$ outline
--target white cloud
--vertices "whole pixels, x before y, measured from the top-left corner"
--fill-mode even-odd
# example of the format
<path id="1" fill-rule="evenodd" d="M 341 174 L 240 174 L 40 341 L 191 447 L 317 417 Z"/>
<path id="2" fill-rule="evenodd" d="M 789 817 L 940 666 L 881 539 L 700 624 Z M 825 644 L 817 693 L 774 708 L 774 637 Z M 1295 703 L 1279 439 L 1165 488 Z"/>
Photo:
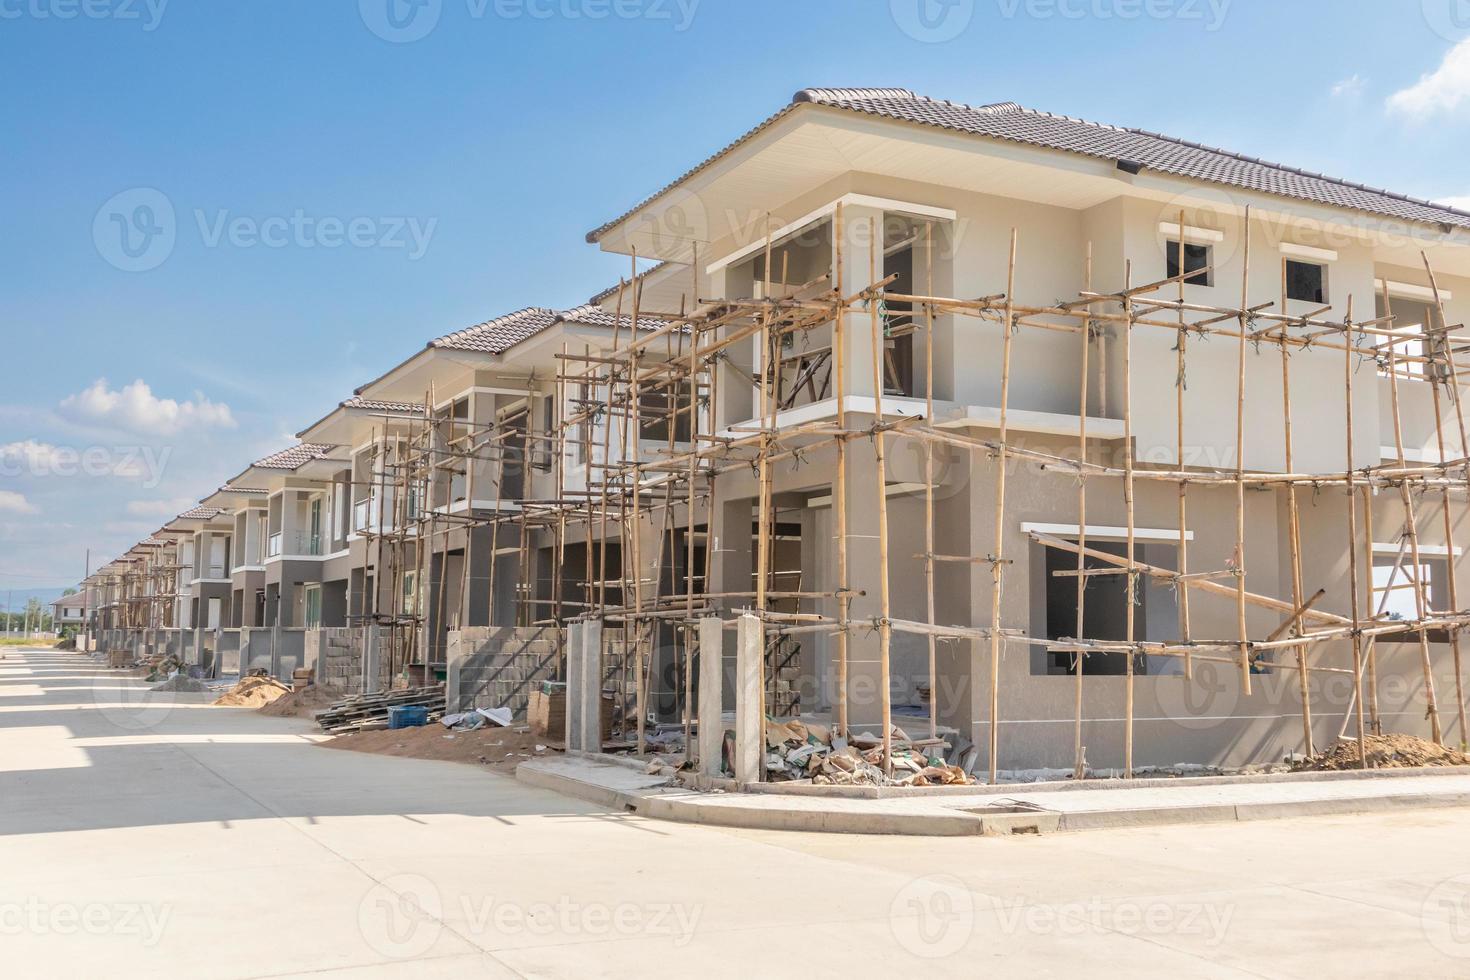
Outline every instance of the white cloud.
<path id="1" fill-rule="evenodd" d="M 154 516 L 171 519 L 179 514 L 191 509 L 198 504 L 190 498 L 178 498 L 169 500 L 134 500 L 127 503 L 126 508 L 128 513 L 135 516 L 146 517 Z"/>
<path id="2" fill-rule="evenodd" d="M 182 401 L 155 396 L 147 382 L 137 380 L 119 389 L 111 389 L 105 379 L 99 379 L 89 387 L 62 400 L 60 407 L 62 413 L 81 421 L 92 422 L 149 434 L 170 435 L 189 427 L 235 427 L 236 422 L 228 405 L 210 400 L 197 391 L 193 399 Z"/>
<path id="3" fill-rule="evenodd" d="M 38 513 L 38 509 L 29 502 L 23 494 L 12 491 L 0 490 L 0 512 L 7 513 L 30 514 Z"/>
<path id="4" fill-rule="evenodd" d="M 1470 97 L 1470 39 L 1465 39 L 1450 50 L 1438 68 L 1422 76 L 1417 83 L 1394 93 L 1387 100 L 1387 108 L 1412 120 L 1421 121 L 1441 112 L 1454 112 Z"/>
<path id="5" fill-rule="evenodd" d="M 1356 73 L 1350 77 L 1339 81 L 1332 86 L 1331 95 L 1336 98 L 1345 97 L 1355 97 L 1362 94 L 1366 86 L 1366 80 Z"/>

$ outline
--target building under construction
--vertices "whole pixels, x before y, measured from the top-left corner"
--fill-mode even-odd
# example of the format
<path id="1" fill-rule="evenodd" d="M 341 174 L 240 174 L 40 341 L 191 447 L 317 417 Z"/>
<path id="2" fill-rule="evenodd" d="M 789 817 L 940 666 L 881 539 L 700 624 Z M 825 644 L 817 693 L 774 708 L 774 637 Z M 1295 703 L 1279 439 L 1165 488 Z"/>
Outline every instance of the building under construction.
<path id="1" fill-rule="evenodd" d="M 990 782 L 1013 770 L 1136 771 L 1149 766 L 1266 764 L 1376 732 L 1402 732 L 1456 745 L 1466 740 L 1458 587 L 1470 455 L 1458 362 L 1466 352 L 1457 304 L 1470 297 L 1470 214 L 1158 136 L 1048 115 L 1010 104 L 964 107 L 894 89 L 813 90 L 588 240 L 631 258 L 628 278 L 574 312 L 526 311 L 445 337 L 359 392 L 355 415 L 306 430 L 350 520 L 340 629 L 374 628 L 384 677 L 465 679 L 469 660 L 486 662 L 466 700 L 503 701 L 514 658 L 536 643 L 540 676 L 567 677 L 569 630 L 600 623 L 594 687 L 612 693 L 617 726 L 640 751 L 668 730 L 725 732 L 727 709 L 772 725 L 794 717 L 883 743 L 941 740 Z M 720 665 L 714 701 L 696 694 Z M 760 656 L 740 655 L 754 628 Z"/>

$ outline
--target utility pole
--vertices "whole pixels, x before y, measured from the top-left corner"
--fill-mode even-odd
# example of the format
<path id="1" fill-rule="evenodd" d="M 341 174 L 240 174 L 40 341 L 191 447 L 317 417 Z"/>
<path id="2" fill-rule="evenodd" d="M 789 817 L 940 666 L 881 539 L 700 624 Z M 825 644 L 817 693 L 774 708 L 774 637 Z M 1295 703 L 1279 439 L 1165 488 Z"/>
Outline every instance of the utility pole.
<path id="1" fill-rule="evenodd" d="M 91 644 L 90 595 L 90 587 L 88 583 L 90 576 L 90 549 L 87 548 L 85 561 L 86 569 L 81 585 L 83 600 L 83 617 L 81 626 L 77 635 L 78 649 L 84 652 L 88 652 Z"/>

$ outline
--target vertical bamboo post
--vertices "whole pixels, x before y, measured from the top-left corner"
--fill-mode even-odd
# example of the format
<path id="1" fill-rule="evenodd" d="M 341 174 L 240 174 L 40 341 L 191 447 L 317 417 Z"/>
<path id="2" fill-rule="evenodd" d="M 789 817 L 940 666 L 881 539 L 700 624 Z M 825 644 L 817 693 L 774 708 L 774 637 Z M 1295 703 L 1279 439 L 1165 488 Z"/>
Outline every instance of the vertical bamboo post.
<path id="1" fill-rule="evenodd" d="M 868 304 L 871 324 L 874 390 L 874 437 L 879 546 L 878 567 L 880 612 L 878 625 L 883 764 L 884 774 L 892 776 L 891 667 L 891 642 L 888 521 L 886 484 L 885 427 L 882 398 L 884 387 L 884 347 L 882 303 L 883 291 L 876 288 L 879 272 L 877 262 L 884 240 L 876 219 L 870 219 Z"/>
<path id="2" fill-rule="evenodd" d="M 931 628 L 936 624 L 935 570 L 934 443 L 930 438 L 923 442 L 925 455 L 925 570 L 927 623 Z M 934 331 L 935 317 L 932 303 L 926 303 L 925 339 L 926 343 L 926 388 L 925 427 L 932 432 L 934 413 Z M 927 635 L 928 673 L 930 687 L 929 724 L 929 738 L 938 738 L 937 722 L 939 689 L 937 674 L 937 638 L 932 628 Z M 925 222 L 926 294 L 931 297 L 935 296 L 933 270 L 933 225 Z"/>
<path id="3" fill-rule="evenodd" d="M 1249 331 L 1249 297 L 1251 226 L 1250 206 L 1246 206 L 1243 224 L 1243 253 L 1241 302 L 1237 318 L 1239 331 L 1237 371 L 1236 437 L 1235 444 L 1236 466 L 1236 515 L 1235 572 L 1237 579 L 1237 594 L 1236 611 L 1242 690 L 1248 696 L 1252 691 L 1251 679 L 1250 646 L 1246 613 L 1244 434 L 1245 360 Z M 1183 246 L 1181 234 L 1181 260 Z"/>
<path id="4" fill-rule="evenodd" d="M 1417 615 L 1421 625 L 1417 629 L 1425 688 L 1426 716 L 1430 723 L 1433 741 L 1443 745 L 1443 735 L 1437 706 L 1432 664 L 1426 630 L 1422 624 L 1428 612 L 1423 587 L 1423 567 L 1418 540 L 1417 522 L 1414 504 L 1407 480 L 1399 480 L 1399 489 L 1413 569 L 1412 581 Z M 1402 469 L 1406 464 L 1401 419 L 1398 385 L 1398 367 L 1393 343 L 1388 343 L 1388 362 L 1394 441 L 1397 463 Z M 1392 308 L 1387 279 L 1381 281 L 1385 315 L 1392 317 Z"/>
<path id="5" fill-rule="evenodd" d="M 1176 351 L 1176 460 L 1181 473 L 1185 470 L 1185 408 L 1187 333 L 1185 312 L 1183 306 L 1186 297 L 1185 278 L 1179 278 L 1177 286 L 1179 304 Z M 1185 579 L 1178 587 L 1178 607 L 1180 638 L 1185 645 L 1184 658 L 1184 676 L 1186 681 L 1193 680 L 1193 659 L 1190 647 L 1192 635 L 1188 585 Z M 1178 571 L 1181 577 L 1189 575 L 1187 503 L 1188 480 L 1180 479 L 1178 486 Z M 1181 208 L 1179 215 L 1179 271 L 1184 272 L 1184 243 L 1185 211 Z"/>
<path id="6" fill-rule="evenodd" d="M 1344 471 L 1349 569 L 1350 603 L 1352 626 L 1351 638 L 1354 679 L 1354 700 L 1356 712 L 1360 768 L 1367 769 L 1366 738 L 1363 690 L 1363 657 L 1358 580 L 1356 499 L 1352 484 L 1354 453 L 1353 354 L 1352 318 L 1353 312 L 1353 300 L 1350 295 L 1347 300 L 1344 336 L 1344 379 L 1345 385 L 1346 459 Z"/>
<path id="7" fill-rule="evenodd" d="M 1122 375 L 1124 479 L 1124 499 L 1126 523 L 1125 638 L 1129 645 L 1126 656 L 1124 779 L 1133 779 L 1133 757 L 1134 751 L 1136 650 L 1132 646 L 1136 637 L 1136 609 L 1138 582 L 1136 564 L 1134 477 L 1134 454 L 1132 424 L 1132 336 L 1134 325 L 1131 266 L 1131 260 L 1125 263 L 1125 276 Z M 1181 266 L 1183 248 L 1181 230 Z"/>
<path id="8" fill-rule="evenodd" d="M 848 695 L 849 611 L 850 601 L 848 570 L 846 386 L 845 381 L 846 340 L 845 332 L 847 299 L 843 265 L 845 228 L 843 205 L 839 202 L 834 213 L 834 277 L 837 301 L 833 333 L 833 366 L 836 424 L 839 431 L 835 441 L 836 469 L 834 495 L 837 553 L 838 628 L 836 638 L 837 680 L 836 700 L 838 733 L 845 737 L 849 736 Z"/>
<path id="9" fill-rule="evenodd" d="M 1293 609 L 1300 610 L 1304 599 L 1302 581 L 1299 514 L 1295 483 L 1288 483 L 1286 487 L 1288 514 L 1288 541 L 1291 577 Z M 1293 473 L 1293 442 L 1290 376 L 1290 351 L 1287 343 L 1289 323 L 1284 321 L 1281 326 L 1280 351 L 1282 378 L 1284 456 L 1285 473 Z M 1307 661 L 1308 646 L 1304 643 L 1296 647 L 1298 665 L 1299 697 L 1302 715 L 1304 754 L 1309 757 L 1315 754 Z M 1281 295 L 1281 308 L 1283 315 L 1287 312 L 1288 292 L 1286 276 L 1287 260 L 1283 257 L 1281 263 L 1282 288 Z M 1300 635 L 1301 613 L 1293 617 L 1292 634 Z"/>
<path id="10" fill-rule="evenodd" d="M 1084 469 L 1078 475 L 1078 536 L 1075 639 L 1086 639 L 1085 612 L 1087 525 L 1087 477 Z M 1088 460 L 1088 436 L 1087 431 L 1088 411 L 1089 365 L 1093 322 L 1089 305 L 1080 336 L 1081 346 L 1079 381 L 1079 460 L 1085 464 Z M 1085 651 L 1078 649 L 1073 652 L 1074 683 L 1074 779 L 1081 781 L 1086 775 L 1085 748 L 1083 740 L 1084 670 Z M 1084 275 L 1084 289 L 1090 293 L 1093 288 L 1093 243 L 1089 241 L 1086 248 Z"/>
<path id="11" fill-rule="evenodd" d="M 1446 380 L 1450 400 L 1455 410 L 1461 459 L 1470 458 L 1470 436 L 1467 432 L 1454 349 L 1450 339 L 1450 326 L 1436 277 L 1426 252 L 1421 250 L 1421 256 L 1434 296 L 1447 378 L 1435 378 L 1436 431 L 1438 435 L 1440 462 L 1445 460 L 1439 401 L 1439 383 Z M 1461 626 L 1453 626 L 1451 630 L 1452 653 L 1454 662 L 1460 742 L 1462 750 L 1470 743 L 1470 731 L 1467 727 L 1460 639 Z M 1447 548 L 1448 584 L 1450 608 L 1458 612 L 1457 572 L 1448 487 L 1443 496 L 1445 543 Z M 1470 470 L 1467 470 L 1467 488 L 1470 488 Z"/>
<path id="12" fill-rule="evenodd" d="M 1373 539 L 1373 487 L 1366 483 L 1362 489 L 1364 514 L 1365 566 L 1367 573 L 1364 577 L 1365 606 L 1370 622 L 1378 617 L 1372 605 L 1374 556 Z M 1376 637 L 1370 637 L 1366 649 L 1368 685 L 1368 704 L 1370 721 L 1374 734 L 1383 734 L 1379 707 L 1376 650 Z"/>
<path id="13" fill-rule="evenodd" d="M 1002 374 L 999 413 L 999 434 L 996 466 L 993 523 L 994 553 L 991 557 L 992 598 L 989 643 L 990 651 L 989 730 L 989 780 L 992 785 L 998 782 L 1000 656 L 1002 651 L 1001 620 L 1004 551 L 1003 544 L 1008 453 L 1008 404 L 1015 311 L 1014 290 L 1018 240 L 1018 232 L 1014 227 L 1011 232 L 1002 336 Z"/>

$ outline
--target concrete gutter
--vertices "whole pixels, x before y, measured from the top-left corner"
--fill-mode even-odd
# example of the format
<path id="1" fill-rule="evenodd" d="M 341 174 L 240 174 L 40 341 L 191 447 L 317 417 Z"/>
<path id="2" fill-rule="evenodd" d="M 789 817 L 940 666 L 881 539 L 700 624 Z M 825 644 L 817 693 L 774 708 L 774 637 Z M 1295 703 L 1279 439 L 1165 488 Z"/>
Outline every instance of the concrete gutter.
<path id="1" fill-rule="evenodd" d="M 702 792 L 669 784 L 668 776 L 647 775 L 636 762 L 590 757 L 528 760 L 517 768 L 518 780 L 601 805 L 657 819 L 729 827 L 807 832 L 931 836 L 1036 834 L 1188 823 L 1223 822 L 1470 806 L 1470 768 L 1454 768 L 1121 781 L 1003 787 L 946 787 L 964 793 L 924 791 L 900 796 L 839 797 L 767 792 Z"/>

